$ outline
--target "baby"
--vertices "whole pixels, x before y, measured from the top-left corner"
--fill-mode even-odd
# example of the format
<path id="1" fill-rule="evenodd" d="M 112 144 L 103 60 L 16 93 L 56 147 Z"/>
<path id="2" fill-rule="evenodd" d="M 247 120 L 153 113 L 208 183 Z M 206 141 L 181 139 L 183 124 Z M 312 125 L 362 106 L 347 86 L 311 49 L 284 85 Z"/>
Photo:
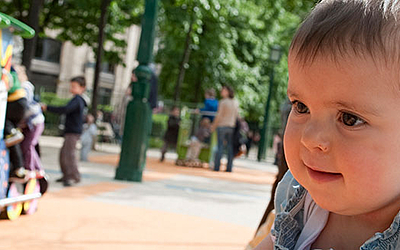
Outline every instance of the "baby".
<path id="1" fill-rule="evenodd" d="M 395 0 L 323 0 L 315 8 L 296 33 L 291 45 L 288 58 L 289 70 L 288 96 L 292 103 L 292 107 L 284 137 L 284 148 L 289 169 L 277 189 L 275 200 L 276 217 L 270 235 L 255 249 L 400 249 L 400 99 L 400 2 Z"/>

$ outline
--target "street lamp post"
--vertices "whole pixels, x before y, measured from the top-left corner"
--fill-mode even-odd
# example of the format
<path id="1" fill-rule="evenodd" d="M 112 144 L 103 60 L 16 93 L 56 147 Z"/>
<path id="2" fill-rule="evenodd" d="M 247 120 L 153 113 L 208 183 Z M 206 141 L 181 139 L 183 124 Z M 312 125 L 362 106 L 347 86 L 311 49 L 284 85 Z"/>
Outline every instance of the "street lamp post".
<path id="1" fill-rule="evenodd" d="M 148 102 L 150 81 L 152 72 L 148 65 L 152 61 L 155 28 L 158 6 L 158 0 L 146 0 L 145 7 L 145 12 L 142 21 L 142 29 L 139 47 L 138 56 L 139 65 L 135 71 L 138 81 L 131 83 L 133 100 L 127 106 L 122 144 L 119 165 L 116 171 L 115 179 L 141 182 L 142 178 L 142 174 L 146 161 L 146 155 L 149 133 L 150 135 L 152 119 L 151 118 L 152 113 Z"/>
<path id="2" fill-rule="evenodd" d="M 261 136 L 259 144 L 258 151 L 257 160 L 260 161 L 265 158 L 266 151 L 267 147 L 267 135 L 268 131 L 267 128 L 269 119 L 269 115 L 270 103 L 272 96 L 274 84 L 274 68 L 275 64 L 279 63 L 281 57 L 282 51 L 280 46 L 276 45 L 275 45 L 271 48 L 270 57 L 270 61 L 274 64 L 270 72 L 270 76 L 269 91 L 265 109 L 265 113 L 262 130 L 261 131 Z"/>

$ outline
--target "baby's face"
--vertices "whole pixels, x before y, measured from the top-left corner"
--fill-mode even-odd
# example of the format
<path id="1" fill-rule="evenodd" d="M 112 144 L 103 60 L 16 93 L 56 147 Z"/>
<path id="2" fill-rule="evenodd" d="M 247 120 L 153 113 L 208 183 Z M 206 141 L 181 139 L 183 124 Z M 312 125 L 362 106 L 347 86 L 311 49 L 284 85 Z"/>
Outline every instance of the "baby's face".
<path id="1" fill-rule="evenodd" d="M 290 169 L 295 178 L 307 189 L 318 205 L 332 212 L 344 215 L 358 215 L 385 211 L 390 208 L 397 211 L 400 206 L 400 88 L 398 73 L 388 69 L 382 69 L 378 70 L 372 60 L 366 59 L 362 60 L 351 58 L 341 61 L 340 65 L 325 58 L 317 58 L 313 64 L 304 67 L 290 55 L 289 60 L 289 73 L 288 96 L 293 103 L 284 138 L 284 143 L 286 158 Z"/>

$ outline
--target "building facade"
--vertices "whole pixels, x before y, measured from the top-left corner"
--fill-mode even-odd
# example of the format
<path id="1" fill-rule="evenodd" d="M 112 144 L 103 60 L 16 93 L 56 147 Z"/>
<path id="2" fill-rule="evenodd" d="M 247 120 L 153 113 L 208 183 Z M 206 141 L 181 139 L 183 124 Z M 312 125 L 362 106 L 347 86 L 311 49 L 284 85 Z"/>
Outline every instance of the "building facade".
<path id="1" fill-rule="evenodd" d="M 81 75 L 85 76 L 87 83 L 87 94 L 91 97 L 93 88 L 95 65 L 95 55 L 91 47 L 87 45 L 75 46 L 70 42 L 61 42 L 51 38 L 46 38 L 42 39 L 38 39 L 37 49 L 31 67 L 32 75 L 30 80 L 36 87 L 36 93 L 45 92 L 55 92 L 61 98 L 70 98 L 69 87 L 69 80 L 73 77 Z M 98 91 L 98 95 L 99 104 L 108 105 L 115 107 L 120 107 L 124 95 L 130 83 L 132 69 L 138 65 L 136 60 L 141 30 L 139 26 L 133 25 L 122 35 L 127 43 L 126 52 L 123 58 L 124 65 L 110 65 L 107 63 L 103 63 L 101 69 Z M 54 35 L 49 32 L 50 37 Z M 16 59 L 18 62 L 18 55 Z"/>

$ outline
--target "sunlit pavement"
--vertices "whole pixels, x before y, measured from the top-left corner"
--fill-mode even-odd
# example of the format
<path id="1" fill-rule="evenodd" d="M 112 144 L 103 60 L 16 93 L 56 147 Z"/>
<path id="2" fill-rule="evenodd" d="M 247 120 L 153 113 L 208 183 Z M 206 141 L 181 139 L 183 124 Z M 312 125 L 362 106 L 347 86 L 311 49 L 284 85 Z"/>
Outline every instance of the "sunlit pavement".
<path id="1" fill-rule="evenodd" d="M 65 188 L 54 180 L 61 176 L 58 165 L 58 152 L 62 142 L 62 138 L 42 137 L 41 142 L 43 163 L 51 179 L 49 192 L 40 200 L 38 212 L 30 216 L 25 215 L 14 221 L 0 220 L 0 249 L 144 249 L 189 249 L 243 249 L 252 237 L 269 200 L 271 186 L 277 169 L 270 164 L 241 159 L 234 161 L 234 173 L 214 172 L 208 169 L 178 167 L 174 165 L 174 154 L 167 155 L 166 161 L 162 163 L 158 162 L 159 152 L 154 150 L 149 150 L 142 183 L 114 181 L 115 167 L 118 163 L 118 147 L 114 145 L 98 145 L 99 151 L 90 153 L 89 162 L 79 163 L 83 181 L 76 186 Z"/>

